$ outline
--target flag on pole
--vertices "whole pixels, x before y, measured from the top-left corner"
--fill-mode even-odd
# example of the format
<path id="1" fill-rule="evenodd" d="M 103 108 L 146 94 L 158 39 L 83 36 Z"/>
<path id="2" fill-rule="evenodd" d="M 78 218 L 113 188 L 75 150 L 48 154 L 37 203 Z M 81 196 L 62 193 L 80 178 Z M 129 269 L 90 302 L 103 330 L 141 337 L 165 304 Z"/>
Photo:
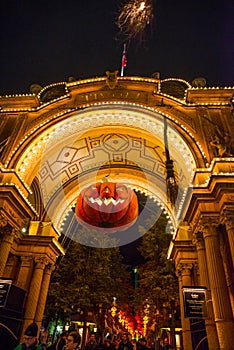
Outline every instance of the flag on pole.
<path id="1" fill-rule="evenodd" d="M 124 44 L 124 47 L 122 57 L 122 61 L 121 72 L 121 76 L 123 76 L 124 70 L 125 66 L 126 68 L 127 63 L 126 48 L 126 44 Z"/>

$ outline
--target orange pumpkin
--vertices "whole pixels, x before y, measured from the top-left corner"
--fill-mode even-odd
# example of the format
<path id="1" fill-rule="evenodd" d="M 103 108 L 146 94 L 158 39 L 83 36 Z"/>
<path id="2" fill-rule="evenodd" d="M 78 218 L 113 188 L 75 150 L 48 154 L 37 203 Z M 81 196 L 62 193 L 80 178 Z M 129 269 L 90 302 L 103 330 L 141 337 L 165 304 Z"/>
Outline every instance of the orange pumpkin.
<path id="1" fill-rule="evenodd" d="M 84 226 L 87 224 L 99 228 L 108 228 L 108 231 L 114 232 L 120 230 L 125 230 L 134 224 L 138 216 L 138 200 L 135 192 L 125 185 L 121 183 L 105 182 L 99 182 L 81 191 L 78 197 L 75 209 L 75 212 L 78 222 Z"/>

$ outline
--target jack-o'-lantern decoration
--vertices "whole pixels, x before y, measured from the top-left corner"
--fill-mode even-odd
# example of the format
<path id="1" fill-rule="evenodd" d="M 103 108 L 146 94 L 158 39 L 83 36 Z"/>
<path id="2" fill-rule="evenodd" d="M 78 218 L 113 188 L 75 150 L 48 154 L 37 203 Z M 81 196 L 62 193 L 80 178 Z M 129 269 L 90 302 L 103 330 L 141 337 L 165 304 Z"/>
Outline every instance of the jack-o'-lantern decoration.
<path id="1" fill-rule="evenodd" d="M 77 221 L 84 226 L 87 224 L 99 229 L 108 228 L 108 232 L 122 231 L 125 230 L 134 224 L 138 216 L 138 199 L 134 191 L 124 184 L 104 181 L 106 182 L 99 182 L 82 190 L 78 197 L 75 210 Z"/>

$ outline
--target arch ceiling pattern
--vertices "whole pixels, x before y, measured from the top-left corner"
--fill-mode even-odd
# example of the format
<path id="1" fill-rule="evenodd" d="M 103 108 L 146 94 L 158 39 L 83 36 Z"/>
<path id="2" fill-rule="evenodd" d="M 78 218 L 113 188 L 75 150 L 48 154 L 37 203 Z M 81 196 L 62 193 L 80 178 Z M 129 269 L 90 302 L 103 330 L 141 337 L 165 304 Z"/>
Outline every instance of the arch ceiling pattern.
<path id="1" fill-rule="evenodd" d="M 165 205 L 167 204 L 165 181 L 165 159 L 164 132 L 164 121 L 163 116 L 156 112 L 137 106 L 115 104 L 88 108 L 70 115 L 65 119 L 49 127 L 39 135 L 21 155 L 17 165 L 20 176 L 30 185 L 34 177 L 38 177 L 44 202 L 47 207 L 53 222 L 58 227 L 68 211 L 73 205 L 80 190 L 104 176 L 108 176 L 112 168 L 110 178 L 116 181 L 128 182 L 131 187 L 142 191 L 158 200 Z M 172 124 L 168 123 L 168 142 L 171 159 L 173 159 L 179 190 L 177 202 L 173 215 L 175 221 L 180 215 L 180 210 L 186 197 L 187 190 L 191 183 L 196 164 L 191 151 L 182 137 Z M 57 201 L 61 199 L 61 194 L 67 183 L 71 184 L 69 190 L 65 190 L 62 196 L 64 204 L 56 205 Z M 136 169 L 140 170 L 139 175 L 134 175 Z M 56 200 L 50 201 L 60 192 Z M 106 170 L 100 172 L 101 168 Z"/>

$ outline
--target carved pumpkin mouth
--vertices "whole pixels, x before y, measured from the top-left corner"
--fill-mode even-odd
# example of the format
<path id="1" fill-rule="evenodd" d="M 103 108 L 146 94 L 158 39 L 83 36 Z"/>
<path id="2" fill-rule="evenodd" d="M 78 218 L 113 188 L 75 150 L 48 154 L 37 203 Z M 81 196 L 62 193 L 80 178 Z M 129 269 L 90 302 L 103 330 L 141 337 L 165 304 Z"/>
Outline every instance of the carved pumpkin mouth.
<path id="1" fill-rule="evenodd" d="M 124 199 L 120 199 L 122 198 L 117 199 L 117 200 L 112 197 L 110 198 L 105 198 L 107 197 L 102 198 L 98 197 L 99 198 L 88 197 L 87 198 L 92 204 L 96 203 L 101 207 L 103 204 L 107 206 L 110 204 L 114 205 L 115 206 L 121 203 L 121 204 L 125 202 L 127 201 Z"/>

